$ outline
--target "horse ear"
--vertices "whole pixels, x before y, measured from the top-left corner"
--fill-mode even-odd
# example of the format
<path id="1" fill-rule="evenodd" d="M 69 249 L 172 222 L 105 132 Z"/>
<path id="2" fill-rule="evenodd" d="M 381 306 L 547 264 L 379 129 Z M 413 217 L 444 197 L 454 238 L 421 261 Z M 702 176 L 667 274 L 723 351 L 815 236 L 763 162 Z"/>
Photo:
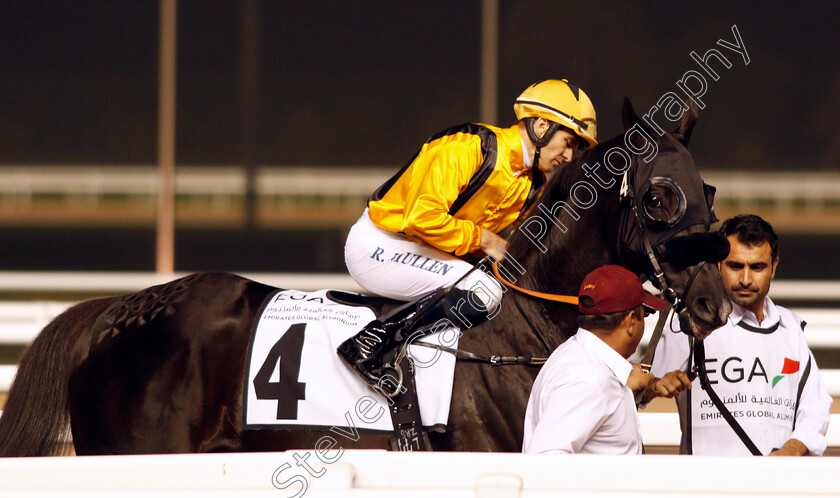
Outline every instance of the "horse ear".
<path id="1" fill-rule="evenodd" d="M 674 137 L 684 145 L 682 146 L 687 146 L 698 117 L 698 109 L 695 103 L 691 98 L 686 101 L 686 108 L 681 117 L 677 128 L 673 133 Z"/>
<path id="2" fill-rule="evenodd" d="M 635 112 L 629 98 L 625 97 L 622 110 L 622 117 L 625 135 L 625 139 L 631 147 L 637 153 L 648 148 L 648 139 L 652 140 L 654 136 L 654 132 Z"/>
<path id="3" fill-rule="evenodd" d="M 629 98 L 625 97 L 624 100 L 622 110 L 622 119 L 624 127 L 624 131 L 627 132 L 635 123 L 639 122 L 639 118 L 635 113 Z"/>
<path id="4" fill-rule="evenodd" d="M 710 213 L 710 224 L 713 224 L 719 221 L 714 210 L 714 199 L 716 191 L 716 187 L 705 183 L 704 180 L 703 186 L 706 203 Z"/>

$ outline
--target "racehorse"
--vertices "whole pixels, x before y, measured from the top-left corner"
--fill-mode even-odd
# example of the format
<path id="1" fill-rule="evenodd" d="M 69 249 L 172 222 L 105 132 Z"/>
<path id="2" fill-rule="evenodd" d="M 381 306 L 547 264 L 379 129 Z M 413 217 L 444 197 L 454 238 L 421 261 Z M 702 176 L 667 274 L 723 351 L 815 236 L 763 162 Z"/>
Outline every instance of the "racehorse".
<path id="1" fill-rule="evenodd" d="M 52 455 L 60 450 L 69 424 L 77 454 L 159 453 L 280 450 L 312 447 L 325 432 L 284 430 L 256 431 L 243 430 L 242 395 L 249 334 L 261 303 L 276 289 L 229 273 L 200 273 L 124 296 L 93 299 L 72 306 L 46 326 L 25 354 L 0 421 L 0 456 Z M 696 109 L 690 105 L 673 133 L 658 133 L 637 117 L 627 100 L 623 110 L 625 133 L 591 148 L 550 178 L 533 213 L 510 235 L 508 254 L 499 269 L 524 288 L 574 296 L 584 276 L 596 267 L 611 263 L 623 264 L 641 275 L 660 275 L 652 281 L 676 297 L 682 329 L 702 337 L 725 322 L 731 309 L 715 265 L 705 265 L 704 254 L 690 254 L 695 247 L 715 248 L 710 231 L 712 190 L 703 184 L 686 146 L 696 120 Z M 457 362 L 447 433 L 430 433 L 434 449 L 468 451 L 520 451 L 525 407 L 538 369 L 531 366 L 493 367 L 485 364 Z M 576 331 L 577 308 L 568 304 L 533 298 L 508 288 L 495 318 L 465 332 L 457 347 L 481 355 L 511 354 L 545 356 Z M 344 441 L 344 448 L 388 448 L 387 436 L 362 435 L 355 441 Z"/>

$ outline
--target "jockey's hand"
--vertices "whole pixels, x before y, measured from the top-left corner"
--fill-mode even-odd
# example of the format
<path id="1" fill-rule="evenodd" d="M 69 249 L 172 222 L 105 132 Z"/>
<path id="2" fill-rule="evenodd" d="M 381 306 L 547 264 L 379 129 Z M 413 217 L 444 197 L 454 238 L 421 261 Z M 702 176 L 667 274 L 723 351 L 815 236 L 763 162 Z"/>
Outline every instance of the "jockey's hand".
<path id="1" fill-rule="evenodd" d="M 489 255 L 498 261 L 503 261 L 505 256 L 505 252 L 507 249 L 508 242 L 504 239 L 496 234 L 481 227 L 481 235 L 480 248 L 485 254 Z"/>
<path id="2" fill-rule="evenodd" d="M 691 389 L 691 381 L 687 374 L 679 369 L 671 372 L 666 373 L 662 378 L 656 379 L 648 386 L 643 398 L 644 403 L 653 399 L 653 398 L 660 397 L 672 398 L 687 389 Z"/>
<path id="3" fill-rule="evenodd" d="M 640 364 L 633 364 L 633 368 L 627 380 L 627 385 L 634 393 L 640 390 L 648 387 L 651 382 L 655 379 L 654 375 L 648 372 L 643 371 Z"/>

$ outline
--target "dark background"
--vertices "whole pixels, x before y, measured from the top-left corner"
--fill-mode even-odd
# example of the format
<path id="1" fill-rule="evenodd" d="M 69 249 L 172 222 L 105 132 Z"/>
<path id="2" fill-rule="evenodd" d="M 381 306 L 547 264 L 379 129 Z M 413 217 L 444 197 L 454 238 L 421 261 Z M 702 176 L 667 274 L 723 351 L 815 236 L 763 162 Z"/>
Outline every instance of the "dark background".
<path id="1" fill-rule="evenodd" d="M 649 109 L 667 90 L 679 93 L 675 84 L 687 70 L 699 68 L 688 54 L 718 48 L 734 65 L 719 71 L 720 80 L 709 84 L 693 150 L 702 166 L 720 169 L 835 169 L 840 163 L 840 134 L 833 115 L 840 106 L 840 43 L 836 32 L 840 8 L 836 2 L 669 2 L 501 1 L 500 5 L 499 124 L 513 123 L 512 101 L 529 83 L 562 76 L 584 88 L 595 102 L 603 138 L 620 133 L 620 102 L 626 94 L 640 110 Z M 453 2 L 333 1 L 310 0 L 305 2 L 256 1 L 258 107 L 257 160 L 267 164 L 401 164 L 425 137 L 449 125 L 479 119 L 480 1 Z M 4 1 L 0 16 L 0 163 L 22 162 L 154 163 L 156 158 L 158 2 L 85 1 Z M 178 161 L 182 163 L 234 163 L 242 161 L 242 1 L 182 0 L 178 4 Z M 738 54 L 714 44 L 718 39 L 733 41 L 731 26 L 736 24 L 752 62 L 746 66 Z"/>
<path id="2" fill-rule="evenodd" d="M 263 1 L 181 0 L 178 5 L 177 163 L 182 164 L 349 164 L 398 165 L 408 159 L 427 136 L 452 124 L 479 120 L 481 2 L 305 1 Z M 833 115 L 840 107 L 840 45 L 837 34 L 837 2 L 640 2 L 528 1 L 500 0 L 498 125 L 513 124 L 512 100 L 529 84 L 547 78 L 567 78 L 588 92 L 599 114 L 599 135 L 605 138 L 621 132 L 620 104 L 627 95 L 642 114 L 667 92 L 681 93 L 675 84 L 686 71 L 699 69 L 689 54 L 716 48 L 732 62 L 730 70 L 716 64 L 720 79 L 709 84 L 691 148 L 701 170 L 836 170 L 840 162 L 840 134 Z M 0 3 L 0 164 L 151 164 L 157 160 L 158 3 L 153 1 L 14 1 Z M 179 270 L 228 269 L 247 271 L 343 271 L 341 231 L 178 230 L 176 264 Z M 2 269 L 151 270 L 154 266 L 154 234 L 152 230 L 3 228 Z M 795 237 L 787 241 L 780 277 L 834 278 L 836 267 L 837 237 Z M 733 42 L 732 26 L 736 24 L 751 61 L 747 66 L 737 53 L 715 45 L 719 38 Z M 256 21 L 249 24 L 244 13 L 249 7 Z M 249 55 L 255 71 L 246 71 Z"/>

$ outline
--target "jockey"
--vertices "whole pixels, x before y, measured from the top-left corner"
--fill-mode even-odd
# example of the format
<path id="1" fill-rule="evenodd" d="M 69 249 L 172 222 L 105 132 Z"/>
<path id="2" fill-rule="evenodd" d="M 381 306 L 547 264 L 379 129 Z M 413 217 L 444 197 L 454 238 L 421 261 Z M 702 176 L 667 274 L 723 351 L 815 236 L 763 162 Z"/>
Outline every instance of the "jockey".
<path id="1" fill-rule="evenodd" d="M 472 272 L 436 304 L 415 318 L 415 312 L 435 294 L 435 290 L 453 285 L 473 267 L 464 257 L 488 255 L 501 262 L 506 252 L 507 241 L 497 234 L 524 216 L 536 200 L 545 181 L 545 174 L 571 160 L 574 149 L 596 144 L 596 114 L 590 99 L 581 89 L 565 80 L 547 80 L 529 86 L 515 101 L 514 109 L 518 122 L 507 129 L 478 123 L 459 125 L 435 134 L 425 142 L 415 157 L 370 196 L 367 208 L 349 233 L 345 248 L 345 261 L 351 276 L 368 291 L 394 299 L 411 301 L 394 312 L 370 322 L 356 335 L 338 346 L 339 357 L 373 383 L 382 375 L 382 354 L 401 342 L 428 331 L 439 319 L 446 318 L 463 329 L 477 325 L 499 306 L 503 290 L 495 279 L 481 271 Z"/>

